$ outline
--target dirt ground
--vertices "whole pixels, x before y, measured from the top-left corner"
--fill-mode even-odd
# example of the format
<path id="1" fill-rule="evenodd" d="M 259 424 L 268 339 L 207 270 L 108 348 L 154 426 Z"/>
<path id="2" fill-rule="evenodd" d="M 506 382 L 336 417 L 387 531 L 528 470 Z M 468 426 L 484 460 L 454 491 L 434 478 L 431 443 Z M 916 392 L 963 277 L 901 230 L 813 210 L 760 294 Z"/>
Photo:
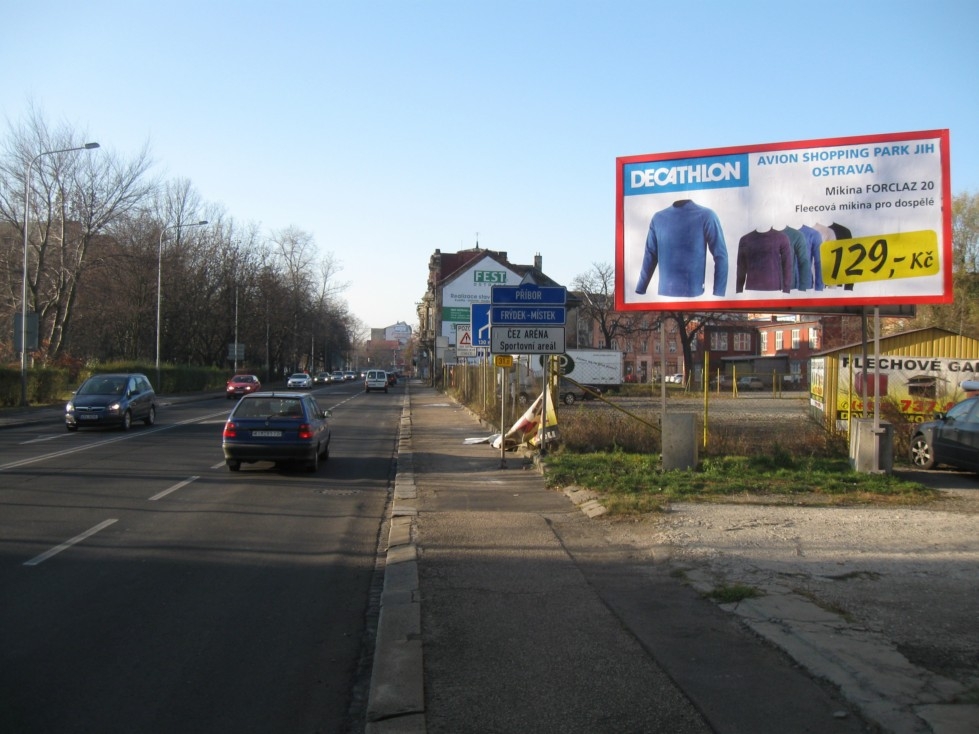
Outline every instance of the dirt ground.
<path id="1" fill-rule="evenodd" d="M 626 520 L 610 524 L 619 540 L 661 555 L 665 552 L 677 573 L 701 579 L 703 588 L 743 584 L 767 594 L 797 594 L 838 615 L 849 626 L 883 636 L 912 664 L 965 686 L 973 703 L 979 703 L 979 480 L 973 473 L 902 471 L 904 477 L 943 490 L 944 500 L 915 508 L 809 507 L 755 503 L 750 497 L 734 504 L 676 504 L 664 515 L 646 517 L 639 526 Z"/>

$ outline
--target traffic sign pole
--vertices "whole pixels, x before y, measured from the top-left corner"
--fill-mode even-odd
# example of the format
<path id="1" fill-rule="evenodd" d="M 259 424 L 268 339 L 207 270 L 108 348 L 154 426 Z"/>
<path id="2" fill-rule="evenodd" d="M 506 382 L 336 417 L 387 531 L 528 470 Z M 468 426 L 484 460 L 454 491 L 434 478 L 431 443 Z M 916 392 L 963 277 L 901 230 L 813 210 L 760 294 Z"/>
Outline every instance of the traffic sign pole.
<path id="1" fill-rule="evenodd" d="M 501 366 L 500 371 L 501 418 L 500 427 L 500 439 L 501 443 L 500 452 L 500 469 L 506 469 L 505 446 L 505 430 L 506 422 L 505 420 L 507 395 L 506 368 Z"/>

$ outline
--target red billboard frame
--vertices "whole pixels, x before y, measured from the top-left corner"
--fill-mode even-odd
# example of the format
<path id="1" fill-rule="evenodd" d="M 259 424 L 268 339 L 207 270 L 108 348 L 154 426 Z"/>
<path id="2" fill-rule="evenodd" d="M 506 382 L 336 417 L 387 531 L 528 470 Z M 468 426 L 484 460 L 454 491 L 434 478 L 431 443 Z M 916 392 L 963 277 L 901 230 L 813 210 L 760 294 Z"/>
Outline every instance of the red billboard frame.
<path id="1" fill-rule="evenodd" d="M 616 163 L 615 306 L 621 311 L 698 310 L 780 310 L 924 304 L 952 302 L 952 207 L 948 129 L 935 130 L 781 142 L 618 157 Z M 810 289 L 787 287 L 779 290 L 751 289 L 752 268 L 759 263 L 745 253 L 770 252 L 763 227 L 748 229 L 748 223 L 782 221 L 785 229 L 770 229 L 787 233 L 808 217 L 834 218 L 843 206 L 860 207 L 846 212 L 862 228 L 858 236 L 825 237 L 813 252 L 829 253 L 836 268 L 809 267 L 796 260 L 799 271 L 824 269 L 830 281 L 817 291 L 813 274 Z M 683 272 L 674 283 L 664 271 L 671 223 L 653 225 L 652 215 L 675 208 L 696 206 L 690 196 L 705 204 L 683 216 L 697 217 L 698 238 L 702 222 L 713 221 L 714 231 L 723 230 L 723 216 L 710 218 L 716 209 L 725 213 L 739 239 L 737 243 L 721 237 L 727 249 L 727 274 L 715 256 L 712 270 L 709 255 L 704 272 Z M 915 252 L 932 255 L 927 269 L 897 263 L 909 260 L 901 255 Z M 862 254 L 866 263 L 883 267 L 880 272 L 848 265 Z M 689 244 L 695 259 L 713 244 L 708 234 L 706 243 Z M 777 247 L 784 253 L 784 241 L 778 236 Z M 780 275 L 784 287 L 788 269 Z M 890 261 L 880 262 L 881 251 Z M 643 286 L 660 292 L 639 291 Z M 918 191 L 918 184 L 932 187 Z"/>

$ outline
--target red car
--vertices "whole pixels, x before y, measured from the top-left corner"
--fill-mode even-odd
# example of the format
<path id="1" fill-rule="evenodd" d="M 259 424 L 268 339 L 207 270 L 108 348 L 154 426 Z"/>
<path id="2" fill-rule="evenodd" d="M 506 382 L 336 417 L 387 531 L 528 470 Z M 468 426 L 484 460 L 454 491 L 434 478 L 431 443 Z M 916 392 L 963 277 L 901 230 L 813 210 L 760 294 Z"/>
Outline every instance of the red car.
<path id="1" fill-rule="evenodd" d="M 241 374 L 233 376 L 227 383 L 226 390 L 226 395 L 228 399 L 239 398 L 244 395 L 252 393 L 261 390 L 261 383 L 256 375 Z"/>

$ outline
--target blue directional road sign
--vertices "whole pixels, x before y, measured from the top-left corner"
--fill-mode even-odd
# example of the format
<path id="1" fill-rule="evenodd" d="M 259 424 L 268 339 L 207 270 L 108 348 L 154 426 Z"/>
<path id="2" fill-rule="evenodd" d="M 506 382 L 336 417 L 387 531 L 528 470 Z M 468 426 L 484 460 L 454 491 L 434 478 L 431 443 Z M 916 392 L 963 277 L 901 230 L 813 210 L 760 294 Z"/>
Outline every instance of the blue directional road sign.
<path id="1" fill-rule="evenodd" d="M 564 306 L 502 306 L 492 305 L 490 318 L 492 325 L 566 325 L 566 310 Z"/>
<path id="2" fill-rule="evenodd" d="M 472 333 L 472 343 L 474 347 L 483 347 L 488 348 L 490 345 L 490 303 L 475 303 L 470 306 L 471 317 L 470 322 Z"/>
<path id="3" fill-rule="evenodd" d="M 564 305 L 567 299 L 567 288 L 560 286 L 539 286 L 531 284 L 523 284 L 516 286 L 509 286 L 495 285 L 491 287 L 491 305 L 545 306 Z"/>

